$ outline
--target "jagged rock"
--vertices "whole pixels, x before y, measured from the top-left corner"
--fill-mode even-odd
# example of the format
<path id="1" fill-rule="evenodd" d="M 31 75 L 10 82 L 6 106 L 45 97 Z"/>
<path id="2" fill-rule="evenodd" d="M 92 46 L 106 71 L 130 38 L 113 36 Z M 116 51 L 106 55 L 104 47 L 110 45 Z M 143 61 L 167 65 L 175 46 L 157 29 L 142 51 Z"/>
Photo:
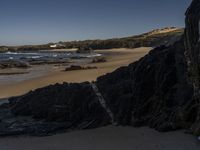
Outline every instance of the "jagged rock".
<path id="1" fill-rule="evenodd" d="M 64 70 L 67 71 L 81 70 L 85 70 L 96 69 L 98 68 L 94 66 L 84 66 L 76 65 L 72 65 L 68 67 Z"/>
<path id="2" fill-rule="evenodd" d="M 71 84 L 65 83 L 61 85 L 58 84 L 39 89 L 33 92 L 31 92 L 21 97 L 10 99 L 11 103 L 12 111 L 15 115 L 28 116 L 32 116 L 38 119 L 46 119 L 50 121 L 70 121 L 75 124 L 79 123 L 83 120 L 92 120 L 99 121 L 99 123 L 105 119 L 106 123 L 106 116 L 103 109 L 99 106 L 97 98 L 91 87 L 89 83 L 85 83 L 77 84 Z"/>
<path id="3" fill-rule="evenodd" d="M 186 20 L 185 39 L 187 56 L 188 68 L 190 74 L 190 78 L 192 85 L 193 83 L 194 91 L 194 95 L 193 104 L 195 108 L 195 113 L 193 114 L 197 116 L 195 120 L 195 122 L 192 127 L 191 127 L 194 134 L 199 135 L 200 135 L 200 1 L 198 0 L 193 0 L 192 4 L 191 4 L 186 13 Z"/>
<path id="4" fill-rule="evenodd" d="M 0 126 L 0 135 L 24 134 L 28 133 L 29 134 L 41 135 L 39 134 L 45 135 L 55 131 L 70 129 L 70 130 L 79 129 L 93 128 L 103 126 L 109 124 L 110 120 L 108 115 L 98 102 L 97 97 L 93 91 L 89 83 L 87 81 L 86 83 L 76 84 L 71 84 L 65 83 L 61 85 L 59 84 L 49 86 L 44 88 L 38 89 L 23 96 L 9 99 L 10 103 L 9 104 L 10 109 L 13 115 L 15 115 L 10 118 L 16 118 L 12 123 L 8 123 L 5 121 L 9 118 L 6 117 L 2 119 L 4 124 L 9 128 L 3 130 Z M 22 121 L 18 119 L 22 116 L 28 118 Z M 43 132 L 43 128 L 45 129 Z M 15 125 L 13 128 L 14 123 Z"/>
<path id="5" fill-rule="evenodd" d="M 26 62 L 20 61 L 10 60 L 8 61 L 0 61 L 0 69 L 13 68 L 29 68 L 30 66 L 30 64 Z"/>
<path id="6" fill-rule="evenodd" d="M 184 58 L 184 49 L 183 42 L 180 42 L 170 47 L 160 47 L 153 50 L 146 56 L 139 61 L 135 63 L 131 64 L 127 67 L 121 68 L 112 73 L 105 76 L 99 77 L 97 81 L 97 85 L 102 92 L 109 106 L 114 113 L 115 117 L 119 124 L 130 125 L 138 126 L 147 125 L 160 131 L 164 131 L 173 130 L 185 126 L 184 123 L 187 119 L 187 114 L 183 114 L 186 110 L 185 106 L 192 100 L 193 94 L 193 87 L 187 81 L 187 66 L 186 62 Z M 183 116 L 179 115 L 180 112 Z"/>

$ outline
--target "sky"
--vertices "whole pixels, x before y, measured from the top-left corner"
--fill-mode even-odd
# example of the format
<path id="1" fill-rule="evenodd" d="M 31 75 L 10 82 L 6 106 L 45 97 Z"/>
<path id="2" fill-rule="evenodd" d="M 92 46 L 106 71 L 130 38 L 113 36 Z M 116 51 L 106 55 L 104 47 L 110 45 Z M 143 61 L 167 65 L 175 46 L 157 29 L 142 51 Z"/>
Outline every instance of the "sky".
<path id="1" fill-rule="evenodd" d="M 38 44 L 42 44 L 52 42 L 77 40 L 96 39 L 103 39 L 130 36 L 146 32 L 150 30 L 160 28 L 172 26 L 180 27 L 184 27 L 184 13 L 192 0 L 0 0 L 0 45 L 17 45 Z"/>

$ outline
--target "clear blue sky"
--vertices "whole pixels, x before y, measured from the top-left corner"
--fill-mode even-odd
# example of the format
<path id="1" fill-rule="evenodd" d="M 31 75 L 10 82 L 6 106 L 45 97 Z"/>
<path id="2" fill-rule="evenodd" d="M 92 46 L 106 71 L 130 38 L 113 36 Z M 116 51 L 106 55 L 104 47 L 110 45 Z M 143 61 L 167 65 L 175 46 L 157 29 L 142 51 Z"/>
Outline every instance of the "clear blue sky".
<path id="1" fill-rule="evenodd" d="M 121 37 L 133 35 L 145 32 L 156 28 L 160 28 L 170 26 L 184 27 L 184 14 L 186 9 L 192 0 L 0 0 L 0 45 L 38 44 L 61 41 L 79 40 L 90 39 L 102 39 L 116 37 Z"/>

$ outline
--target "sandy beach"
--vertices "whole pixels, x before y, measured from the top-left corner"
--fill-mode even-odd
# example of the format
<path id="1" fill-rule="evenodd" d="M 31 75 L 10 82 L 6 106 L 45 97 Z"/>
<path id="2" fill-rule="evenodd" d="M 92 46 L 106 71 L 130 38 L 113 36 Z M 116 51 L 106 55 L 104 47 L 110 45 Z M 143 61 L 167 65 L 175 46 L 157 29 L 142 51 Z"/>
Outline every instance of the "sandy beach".
<path id="1" fill-rule="evenodd" d="M 102 128 L 64 133 L 46 137 L 32 137 L 28 136 L 12 137 L 0 138 L 0 149 L 3 150 L 64 150 L 68 149 L 71 150 L 148 150 L 199 150 L 200 144 L 194 136 L 189 134 L 185 134 L 182 130 L 173 132 L 161 133 L 149 128 L 145 127 L 140 128 L 128 127 L 122 127 L 108 126 Z M 89 70 L 81 70 L 65 72 L 61 72 L 59 69 L 50 71 L 43 75 L 39 77 L 34 78 L 22 81 L 12 81 L 12 83 L 0 84 L 0 98 L 14 96 L 23 94 L 31 90 L 51 84 L 66 82 L 80 82 L 96 80 L 98 76 L 111 72 L 121 66 L 125 66 L 132 62 L 136 61 L 142 57 L 149 52 L 152 48 L 139 48 L 137 49 L 115 49 L 103 51 L 95 51 L 106 56 L 107 62 L 102 63 L 90 64 L 93 66 L 97 66 L 99 69 Z"/>
<path id="2" fill-rule="evenodd" d="M 68 149 L 71 150 L 148 150 L 200 150 L 200 144 L 198 140 L 194 136 L 189 134 L 185 134 L 183 130 L 171 132 L 164 133 L 160 133 L 152 129 L 145 127 L 140 128 L 128 127 L 122 127 L 108 126 L 100 128 L 89 130 L 77 131 L 69 132 L 46 137 L 32 137 L 28 136 L 12 137 L 0 138 L 0 149 L 3 150 L 64 150 Z M 102 54 L 107 58 L 107 62 L 101 63 L 95 63 L 90 66 L 97 66 L 99 69 L 89 70 L 81 70 L 65 72 L 61 71 L 58 69 L 52 70 L 41 76 L 22 81 L 12 81 L 12 83 L 0 84 L 0 96 L 1 98 L 19 95 L 23 94 L 31 90 L 52 84 L 58 83 L 69 82 L 80 82 L 96 80 L 98 76 L 111 72 L 121 66 L 125 66 L 139 59 L 148 53 L 152 48 L 139 48 L 137 49 L 115 49 L 103 51 L 95 51 Z"/>
<path id="3" fill-rule="evenodd" d="M 164 133 L 160 133 L 154 130 L 145 127 L 141 128 L 125 127 L 116 127 L 110 126 L 97 129 L 80 131 L 76 131 L 47 137 L 24 137 L 0 138 L 0 149 L 3 150 L 67 150 L 65 149 L 74 150 L 148 150 L 199 150 L 200 144 L 192 135 L 184 134 L 183 131 L 179 131 Z"/>
<path id="4" fill-rule="evenodd" d="M 6 83 L 4 82 L 0 83 L 0 98 L 4 98 L 21 95 L 35 89 L 50 85 L 51 84 L 67 82 L 78 82 L 91 81 L 96 80 L 97 77 L 113 71 L 118 68 L 122 66 L 125 66 L 135 61 L 136 61 L 148 53 L 152 48 L 146 47 L 140 47 L 142 48 L 130 49 L 118 49 L 102 50 L 98 50 L 94 52 L 99 53 L 106 57 L 107 62 L 101 63 L 94 63 L 89 65 L 94 66 L 95 66 L 99 69 L 85 70 L 80 70 L 74 71 L 64 72 L 58 69 L 48 70 L 46 74 L 44 73 L 39 76 L 29 79 L 27 79 L 21 75 L 17 75 L 23 77 L 19 79 L 25 79 L 23 80 L 18 80 L 12 79 L 11 75 L 9 78 L 10 78 Z"/>

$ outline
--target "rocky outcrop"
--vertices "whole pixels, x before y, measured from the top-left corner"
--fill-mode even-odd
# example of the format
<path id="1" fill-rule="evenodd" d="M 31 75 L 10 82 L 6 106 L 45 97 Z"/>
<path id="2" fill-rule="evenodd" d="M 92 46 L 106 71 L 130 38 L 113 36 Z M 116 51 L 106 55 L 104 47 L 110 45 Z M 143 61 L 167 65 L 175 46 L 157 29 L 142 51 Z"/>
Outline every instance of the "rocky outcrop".
<path id="1" fill-rule="evenodd" d="M 54 132 L 101 127 L 108 124 L 136 126 L 148 126 L 154 128 L 159 131 L 167 131 L 186 128 L 196 135 L 200 136 L 200 132 L 199 79 L 199 62 L 198 51 L 199 49 L 197 29 L 198 15 L 200 4 L 200 0 L 194 0 L 187 12 L 186 25 L 186 36 L 171 46 L 162 46 L 154 49 L 147 55 L 138 61 L 126 67 L 122 67 L 113 72 L 103 76 L 99 77 L 95 83 L 90 83 L 72 84 L 66 83 L 53 85 L 33 91 L 25 95 L 9 99 L 9 103 L 0 106 L 0 135 L 24 134 L 45 135 Z"/>
<path id="2" fill-rule="evenodd" d="M 84 70 L 97 69 L 97 67 L 93 66 L 86 66 L 76 65 L 72 65 L 68 67 L 64 70 L 67 71 L 71 71 L 80 70 Z"/>
<path id="3" fill-rule="evenodd" d="M 94 53 L 93 49 L 91 48 L 87 45 L 79 47 L 77 51 L 76 50 L 77 53 L 88 54 Z"/>
<path id="4" fill-rule="evenodd" d="M 8 60 L 10 61 L 0 61 L 0 69 L 15 68 L 24 68 L 25 69 L 30 67 L 30 64 L 26 62 L 20 61 Z"/>
<path id="5" fill-rule="evenodd" d="M 200 1 L 198 0 L 193 0 L 192 4 L 191 5 L 186 12 L 186 20 L 185 39 L 186 54 L 187 58 L 188 68 L 191 84 L 192 82 L 194 90 L 193 96 L 194 94 L 194 99 L 195 107 L 197 115 L 195 122 L 191 128 L 192 128 L 193 133 L 198 134 L 196 135 L 200 134 Z"/>
<path id="6" fill-rule="evenodd" d="M 102 56 L 100 56 L 93 58 L 93 59 L 91 63 L 100 63 L 107 62 L 106 58 Z"/>
<path id="7" fill-rule="evenodd" d="M 89 83 L 75 84 L 71 84 L 65 83 L 61 85 L 54 85 L 31 92 L 23 96 L 15 98 L 11 98 L 9 103 L 4 110 L 11 111 L 12 116 L 8 118 L 6 114 L 3 113 L 2 123 L 8 128 L 2 128 L 0 133 L 4 135 L 8 135 L 17 133 L 43 135 L 57 131 L 81 129 L 98 127 L 113 123 L 120 125 L 143 126 L 147 125 L 160 131 L 167 131 L 182 128 L 191 128 L 197 117 L 196 108 L 196 104 L 193 100 L 193 86 L 188 82 L 187 75 L 187 64 L 185 60 L 183 41 L 180 41 L 173 46 L 167 47 L 159 47 L 153 50 L 146 56 L 137 62 L 118 69 L 114 72 L 98 78 L 95 84 L 98 89 L 98 94 Z M 99 101 L 99 97 L 105 100 L 104 109 Z M 113 117 L 111 118 L 107 110 L 113 114 Z M 8 119 L 15 119 L 11 124 Z M 27 117 L 22 121 L 21 117 Z M 34 130 L 32 128 L 34 124 Z"/>
<path id="8" fill-rule="evenodd" d="M 110 123 L 109 117 L 105 111 L 100 105 L 97 97 L 89 83 L 86 83 L 79 84 L 71 84 L 65 83 L 61 85 L 58 84 L 46 87 L 27 94 L 23 96 L 9 99 L 10 103 L 8 104 L 4 104 L 0 110 L 0 135 L 26 134 L 39 135 L 47 135 L 51 133 L 57 132 L 61 130 L 69 130 L 93 128 L 102 126 L 106 125 Z"/>
<path id="9" fill-rule="evenodd" d="M 196 115 L 190 104 L 193 98 L 193 89 L 192 85 L 187 82 L 187 66 L 184 55 L 184 49 L 183 42 L 177 42 L 174 46 L 168 47 L 161 47 L 157 48 L 152 51 L 146 56 L 139 61 L 135 63 L 131 64 L 127 67 L 121 68 L 112 73 L 105 76 L 100 77 L 97 82 L 98 87 L 102 92 L 108 104 L 113 112 L 118 123 L 124 125 L 142 126 L 147 125 L 160 131 L 165 131 L 172 130 L 185 127 L 189 127 L 195 121 L 192 117 L 196 118 Z M 189 104 L 191 107 L 187 108 Z"/>

